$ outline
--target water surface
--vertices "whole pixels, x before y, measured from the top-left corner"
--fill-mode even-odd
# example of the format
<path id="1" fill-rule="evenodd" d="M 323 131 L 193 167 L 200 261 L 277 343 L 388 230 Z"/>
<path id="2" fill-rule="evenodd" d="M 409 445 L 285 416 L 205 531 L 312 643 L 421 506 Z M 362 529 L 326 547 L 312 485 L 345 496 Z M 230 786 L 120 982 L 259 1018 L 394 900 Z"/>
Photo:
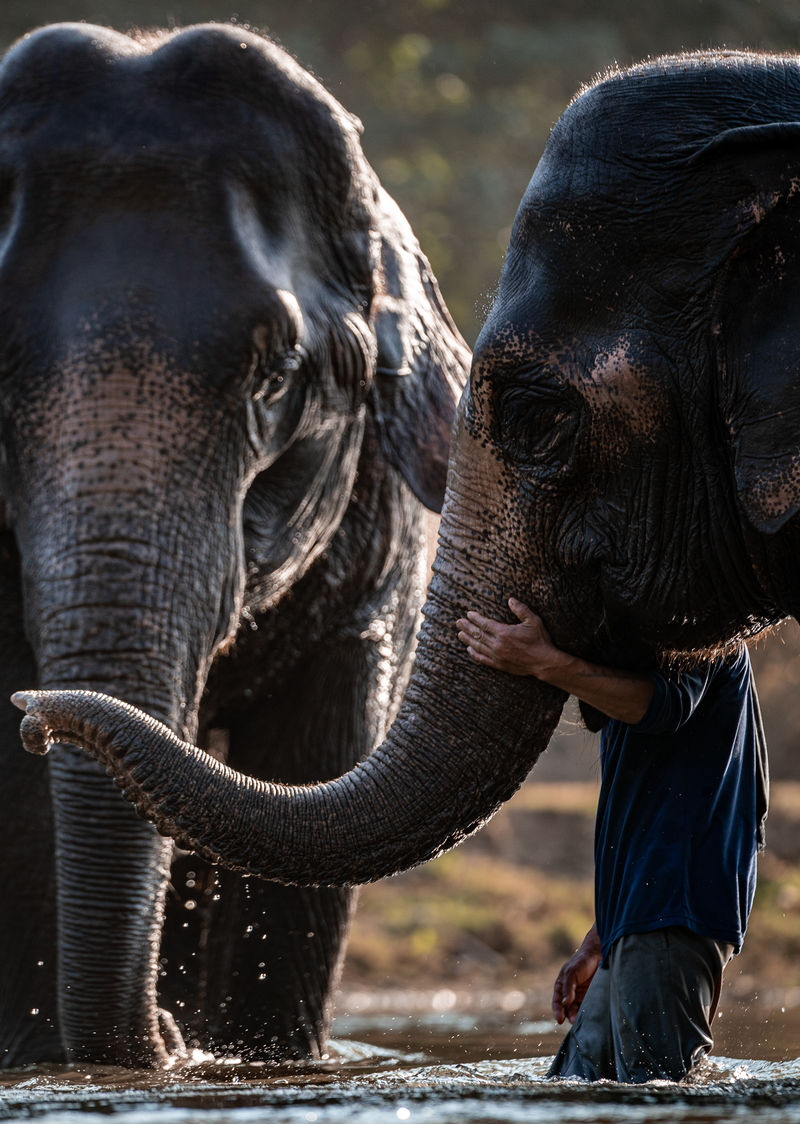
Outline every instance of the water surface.
<path id="1" fill-rule="evenodd" d="M 106 1067 L 33 1067 L 0 1073 L 0 1120 L 46 1119 L 47 1124 L 98 1124 L 112 1116 L 115 1124 L 372 1124 L 402 1121 L 470 1124 L 521 1123 L 644 1124 L 749 1120 L 800 1124 L 800 1008 L 724 1008 L 717 1029 L 717 1052 L 688 1083 L 655 1082 L 642 1086 L 547 1081 L 543 1075 L 563 1033 L 547 1018 L 528 1018 L 523 993 L 476 997 L 466 1007 L 462 998 L 446 990 L 422 997 L 409 994 L 350 996 L 346 1012 L 336 1019 L 330 1057 L 321 1063 L 277 1066 L 195 1057 L 192 1063 L 175 1071 L 159 1074 Z"/>

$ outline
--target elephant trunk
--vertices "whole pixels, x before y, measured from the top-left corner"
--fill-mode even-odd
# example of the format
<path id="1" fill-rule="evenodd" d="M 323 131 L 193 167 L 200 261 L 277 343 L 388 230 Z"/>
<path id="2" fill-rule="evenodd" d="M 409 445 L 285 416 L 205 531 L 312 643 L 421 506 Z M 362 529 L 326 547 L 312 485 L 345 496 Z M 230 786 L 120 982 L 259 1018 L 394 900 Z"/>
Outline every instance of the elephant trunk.
<path id="1" fill-rule="evenodd" d="M 455 844 L 478 827 L 516 790 L 549 740 L 563 706 L 563 693 L 531 679 L 507 676 L 472 664 L 457 639 L 455 625 L 467 594 L 438 573 L 431 585 L 412 678 L 401 709 L 384 744 L 340 779 L 306 788 L 264 783 L 236 773 L 174 735 L 159 722 L 108 696 L 85 692 L 19 693 L 14 702 L 29 713 L 21 725 L 26 748 L 42 753 L 52 741 L 66 740 L 87 750 L 113 773 L 124 793 L 159 830 L 212 861 L 288 884 L 338 885 L 364 883 L 423 862 Z"/>
<path id="2" fill-rule="evenodd" d="M 170 1016 L 157 1008 L 159 946 L 173 845 L 135 815 L 101 768 L 68 744 L 61 744 L 51 757 L 50 779 L 56 847 L 59 1019 L 63 1042 L 70 1060 L 134 1066 L 162 1066 L 183 1049 L 180 1035 Z M 58 519 L 75 521 L 75 529 L 68 534 L 60 526 L 28 520 L 25 527 L 44 525 L 49 534 L 23 536 L 27 605 L 41 683 L 45 689 L 72 687 L 108 690 L 134 700 L 186 736 L 194 736 L 198 685 L 207 670 L 190 653 L 210 650 L 208 636 L 189 636 L 183 622 L 203 620 L 198 607 L 177 595 L 169 568 L 163 564 L 145 502 L 138 509 L 121 498 L 117 523 L 104 512 L 101 519 L 76 500 L 58 508 Z M 206 595 L 205 630 L 212 638 L 217 621 L 227 619 L 230 609 Z M 203 599 L 204 577 L 185 561 L 179 577 Z M 162 526 L 157 532 L 177 541 L 181 529 Z M 223 574 L 214 588 L 232 585 Z M 140 590 L 148 591 L 149 601 L 143 605 Z M 210 571 L 209 558 L 200 561 Z"/>
<path id="3" fill-rule="evenodd" d="M 113 785 L 97 765 L 69 746 L 59 746 L 51 761 L 50 780 L 56 838 L 56 876 L 59 940 L 59 1018 L 64 1046 L 71 1061 L 93 1061 L 130 1066 L 163 1066 L 179 1042 L 176 1031 L 165 1041 L 156 999 L 158 945 L 172 845 L 125 807 Z"/>
<path id="4" fill-rule="evenodd" d="M 178 1032 L 157 1005 L 158 956 L 172 846 L 126 804 L 102 769 L 68 744 L 60 744 L 50 761 L 50 785 L 55 833 L 58 930 L 59 1021 L 66 1053 L 72 1061 L 99 1061 L 107 1064 L 164 1066 L 179 1043 Z M 43 687 L 98 687 L 123 694 L 157 713 L 175 729 L 193 733 L 193 713 L 189 694 L 162 673 L 175 659 L 156 657 L 158 646 L 152 637 L 154 620 L 168 620 L 167 608 L 148 607 L 148 615 L 123 605 L 89 606 L 77 592 L 59 587 L 59 606 L 54 606 L 50 588 L 36 590 L 37 613 L 48 622 L 36 646 Z M 138 648 L 154 653 L 149 662 L 135 655 Z M 133 575 L 121 588 L 138 586 Z"/>

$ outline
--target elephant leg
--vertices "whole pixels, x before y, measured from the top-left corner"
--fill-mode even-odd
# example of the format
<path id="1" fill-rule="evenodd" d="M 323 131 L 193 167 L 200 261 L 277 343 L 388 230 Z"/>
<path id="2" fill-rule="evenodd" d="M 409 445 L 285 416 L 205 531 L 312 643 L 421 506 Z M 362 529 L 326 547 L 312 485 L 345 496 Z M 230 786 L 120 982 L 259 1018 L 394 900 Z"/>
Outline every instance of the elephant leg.
<path id="1" fill-rule="evenodd" d="M 218 891 L 227 911 L 224 925 L 212 925 L 209 938 L 206 994 L 209 1010 L 207 1046 L 217 1054 L 234 1052 L 247 1060 L 266 1059 L 276 1061 L 318 1058 L 323 1055 L 331 1017 L 331 996 L 341 970 L 357 890 L 295 888 L 240 878 L 226 870 L 221 875 Z"/>
<path id="2" fill-rule="evenodd" d="M 194 857 L 172 870 L 175 892 L 197 901 L 188 914 L 171 904 L 164 948 L 170 961 L 176 956 L 185 966 L 193 952 L 180 944 L 180 936 L 197 924 L 200 962 L 196 985 L 205 1007 L 206 1029 L 199 1042 L 217 1053 L 235 1053 L 250 1059 L 280 1060 L 318 1057 L 323 1051 L 331 1017 L 330 998 L 342 964 L 349 925 L 355 905 L 355 891 L 348 889 L 309 889 L 285 887 L 217 869 L 210 883 L 206 865 Z M 240 719 L 220 716 L 230 732 L 229 764 L 253 775 L 296 783 L 325 779 L 339 774 L 373 747 L 381 719 L 376 702 L 377 657 L 371 644 L 358 639 L 348 639 L 321 646 L 294 670 L 291 682 L 261 705 L 252 705 Z M 255 758 L 251 747 L 264 744 L 264 733 L 269 733 L 270 759 Z M 192 1000 L 188 993 L 179 1001 L 190 1007 Z M 187 865 L 193 886 L 185 888 Z"/>
<path id="3" fill-rule="evenodd" d="M 11 692 L 22 685 L 36 683 L 35 663 L 23 631 L 17 554 L 7 535 L 0 535 L 0 773 L 2 780 L 0 787 L 0 1067 L 66 1061 L 57 1020 L 57 966 L 53 835 L 47 762 L 28 755 L 22 749 L 19 736 L 19 715 L 8 700 Z"/>
<path id="4" fill-rule="evenodd" d="M 313 1058 L 321 1055 L 330 1019 L 329 1002 L 340 970 L 357 891 L 290 888 L 252 878 L 247 879 L 188 854 L 179 854 L 173 862 L 170 897 L 162 947 L 160 993 L 167 1007 L 174 1011 L 188 1044 L 211 1050 L 218 1056 L 235 1054 L 250 1060 L 276 1060 Z"/>

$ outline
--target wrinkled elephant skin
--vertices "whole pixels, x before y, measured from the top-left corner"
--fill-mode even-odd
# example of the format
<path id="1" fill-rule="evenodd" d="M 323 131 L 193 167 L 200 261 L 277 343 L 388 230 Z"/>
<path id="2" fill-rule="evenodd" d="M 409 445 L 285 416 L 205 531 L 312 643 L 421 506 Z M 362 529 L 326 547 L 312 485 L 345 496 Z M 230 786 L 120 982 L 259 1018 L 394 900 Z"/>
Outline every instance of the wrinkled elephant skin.
<path id="1" fill-rule="evenodd" d="M 89 689 L 121 696 L 252 777 L 295 783 L 324 780 L 347 770 L 383 737 L 405 683 L 422 596 L 422 507 L 440 508 L 451 425 L 470 359 L 409 226 L 364 159 L 357 122 L 290 57 L 262 37 L 218 24 L 134 38 L 84 24 L 50 26 L 19 40 L 0 64 L 0 470 L 4 510 L 0 541 L 2 651 L 0 686 Z M 0 800 L 0 1058 L 5 1065 L 68 1060 L 158 1066 L 181 1054 L 185 1043 L 256 1059 L 315 1057 L 322 1051 L 354 898 L 351 890 L 288 889 L 214 870 L 192 854 L 172 858 L 172 847 L 130 809 L 103 770 L 70 745 L 60 745 L 47 762 L 19 754 L 15 710 L 2 710 L 3 791 Z"/>

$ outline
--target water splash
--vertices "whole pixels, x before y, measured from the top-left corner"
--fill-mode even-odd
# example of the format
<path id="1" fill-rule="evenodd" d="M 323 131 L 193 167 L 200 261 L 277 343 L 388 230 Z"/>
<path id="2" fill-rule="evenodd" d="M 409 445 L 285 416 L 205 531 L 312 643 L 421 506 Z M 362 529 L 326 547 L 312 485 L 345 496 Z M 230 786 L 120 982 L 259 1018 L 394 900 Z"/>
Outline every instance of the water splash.
<path id="1" fill-rule="evenodd" d="M 766 1124 L 800 1124 L 800 1060 L 753 1061 L 720 1057 L 705 1060 L 685 1083 L 655 1082 L 643 1086 L 546 1080 L 545 1073 L 559 1033 L 545 1020 L 526 1020 L 520 1010 L 464 1011 L 443 1002 L 408 1014 L 362 1010 L 336 1021 L 337 1035 L 325 1061 L 276 1065 L 213 1058 L 198 1051 L 179 1071 L 157 1073 L 102 1067 L 43 1066 L 0 1073 L 0 1120 L 46 1119 L 46 1124 L 99 1124 L 113 1114 L 115 1124 L 394 1124 L 398 1121 L 443 1124 L 551 1124 L 555 1118 L 561 1124 L 707 1124 L 738 1119 Z M 366 1041 L 349 1033 L 358 1024 Z"/>

